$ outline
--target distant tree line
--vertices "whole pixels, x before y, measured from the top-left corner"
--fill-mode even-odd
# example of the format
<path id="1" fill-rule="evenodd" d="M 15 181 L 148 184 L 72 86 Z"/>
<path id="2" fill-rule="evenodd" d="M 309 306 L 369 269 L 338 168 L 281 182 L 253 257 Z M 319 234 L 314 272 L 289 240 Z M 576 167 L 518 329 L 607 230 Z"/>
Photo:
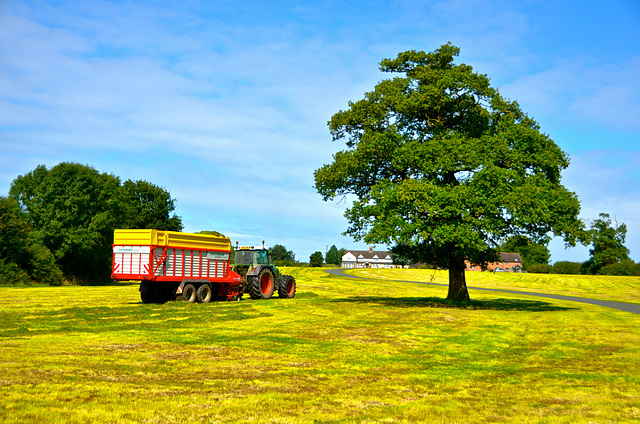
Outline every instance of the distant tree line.
<path id="1" fill-rule="evenodd" d="M 286 266 L 292 266 L 297 265 L 294 252 L 289 250 L 285 246 L 277 244 L 271 248 L 270 252 L 272 261 L 275 265 Z"/>
<path id="2" fill-rule="evenodd" d="M 502 251 L 520 253 L 523 260 L 523 268 L 528 272 L 539 273 L 600 275 L 622 275 L 635 276 L 640 275 L 640 265 L 629 258 L 629 249 L 624 246 L 627 228 L 624 223 L 613 222 L 610 216 L 602 212 L 597 219 L 591 222 L 589 228 L 582 237 L 585 243 L 592 246 L 589 251 L 591 257 L 584 262 L 559 261 L 550 266 L 549 262 L 549 255 L 546 246 L 534 243 L 523 237 L 514 237 L 501 246 Z"/>
<path id="3" fill-rule="evenodd" d="M 105 281 L 110 279 L 113 235 L 115 228 L 143 228 L 178 231 L 183 229 L 181 218 L 174 214 L 175 201 L 165 189 L 143 180 L 121 182 L 119 177 L 98 171 L 90 166 L 64 162 L 49 169 L 42 165 L 25 175 L 17 177 L 12 183 L 8 197 L 0 197 L 0 284 L 18 284 L 41 283 L 59 286 L 65 280 L 76 283 Z"/>
<path id="4" fill-rule="evenodd" d="M 327 265 L 340 266 L 342 262 L 342 258 L 347 250 L 344 248 L 339 249 L 333 244 L 330 249 L 326 253 L 324 258 L 322 252 L 318 251 L 314 252 L 310 257 L 309 266 L 314 267 L 320 267 L 325 264 Z"/>

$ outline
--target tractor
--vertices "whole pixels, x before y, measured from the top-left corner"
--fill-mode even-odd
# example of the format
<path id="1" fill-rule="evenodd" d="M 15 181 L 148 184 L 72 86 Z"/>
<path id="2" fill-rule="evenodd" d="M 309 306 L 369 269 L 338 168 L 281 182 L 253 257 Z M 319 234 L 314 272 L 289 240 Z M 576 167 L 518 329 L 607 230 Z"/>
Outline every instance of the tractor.
<path id="1" fill-rule="evenodd" d="M 252 299 L 270 299 L 276 289 L 280 298 L 292 298 L 295 296 L 296 288 L 295 278 L 290 275 L 282 275 L 277 267 L 272 264 L 270 255 L 268 249 L 264 247 L 264 240 L 262 247 L 238 247 L 238 242 L 236 242 L 232 270 L 242 277 L 240 296 L 244 293 L 248 293 Z"/>

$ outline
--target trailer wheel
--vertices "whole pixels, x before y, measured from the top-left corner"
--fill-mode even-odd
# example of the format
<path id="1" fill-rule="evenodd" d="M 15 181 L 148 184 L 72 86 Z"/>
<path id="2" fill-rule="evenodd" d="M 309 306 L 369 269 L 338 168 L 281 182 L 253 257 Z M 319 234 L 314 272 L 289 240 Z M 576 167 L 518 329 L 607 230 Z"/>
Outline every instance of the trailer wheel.
<path id="1" fill-rule="evenodd" d="M 208 303 L 211 301 L 212 295 L 212 290 L 210 285 L 208 284 L 202 284 L 197 290 L 196 296 L 197 298 L 197 302 L 200 303 Z"/>
<path id="2" fill-rule="evenodd" d="M 258 276 L 251 276 L 247 279 L 249 287 L 250 297 L 253 299 L 267 299 L 271 298 L 275 288 L 274 285 L 274 277 L 272 272 L 268 269 L 263 269 Z"/>
<path id="3" fill-rule="evenodd" d="M 149 292 L 140 292 L 141 299 L 144 304 L 155 303 L 157 302 L 156 296 L 153 293 Z"/>
<path id="4" fill-rule="evenodd" d="M 295 277 L 288 275 L 284 275 L 279 279 L 278 296 L 281 298 L 291 298 L 295 297 L 296 290 L 296 286 Z"/>
<path id="5" fill-rule="evenodd" d="M 182 294 L 182 299 L 189 302 L 189 303 L 193 303 L 196 301 L 197 297 L 197 293 L 195 288 L 192 284 L 188 284 L 184 286 Z"/>

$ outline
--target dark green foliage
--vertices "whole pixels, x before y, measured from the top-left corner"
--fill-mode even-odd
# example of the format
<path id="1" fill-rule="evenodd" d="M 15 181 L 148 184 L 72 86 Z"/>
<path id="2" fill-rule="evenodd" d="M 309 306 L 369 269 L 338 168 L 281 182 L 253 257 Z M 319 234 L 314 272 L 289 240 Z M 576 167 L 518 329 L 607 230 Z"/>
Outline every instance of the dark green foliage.
<path id="1" fill-rule="evenodd" d="M 41 234 L 44 245 L 52 251 L 58 265 L 66 275 L 82 279 L 105 277 L 109 275 L 113 234 L 113 230 L 118 226 L 117 218 L 122 215 L 119 193 L 119 181 L 117 177 L 96 170 L 87 166 L 73 163 L 62 163 L 48 170 L 45 166 L 39 166 L 33 171 L 14 180 L 10 190 L 10 196 L 18 200 L 25 211 L 33 228 Z"/>
<path id="2" fill-rule="evenodd" d="M 552 266 L 548 264 L 533 264 L 535 265 L 530 265 L 527 271 L 527 272 L 531 273 L 548 274 L 553 272 L 553 266 Z"/>
<path id="3" fill-rule="evenodd" d="M 6 261 L 0 257 L 0 285 L 23 285 L 31 283 L 31 280 L 27 272 L 21 268 L 15 263 Z"/>
<path id="4" fill-rule="evenodd" d="M 166 191 L 143 181 L 134 182 L 128 181 L 121 187 L 119 177 L 97 171 L 91 167 L 75 163 L 61 163 L 49 169 L 42 165 L 25 175 L 17 177 L 10 188 L 10 198 L 17 200 L 37 241 L 52 253 L 57 265 L 69 279 L 83 281 L 103 281 L 110 278 L 113 232 L 117 228 L 151 228 L 177 230 L 183 228 L 179 217 L 169 215 L 174 208 L 174 202 Z M 31 256 L 32 266 L 47 264 L 47 252 L 36 247 Z"/>
<path id="5" fill-rule="evenodd" d="M 581 270 L 582 264 L 578 262 L 563 261 L 559 261 L 554 263 L 552 273 L 557 274 L 575 274 L 573 275 L 581 274 Z"/>
<path id="6" fill-rule="evenodd" d="M 391 253 L 390 251 L 390 256 L 392 257 L 392 261 L 394 265 L 397 265 L 404 266 L 408 265 L 412 262 L 409 258 L 401 256 L 397 254 L 392 251 Z"/>
<path id="7" fill-rule="evenodd" d="M 627 229 L 625 224 L 613 223 L 608 214 L 601 213 L 599 218 L 592 222 L 589 231 L 590 240 L 593 247 L 589 250 L 591 257 L 584 265 L 583 270 L 585 273 L 598 274 L 600 269 L 605 266 L 615 264 L 621 261 L 629 260 L 629 249 L 624 246 Z"/>
<path id="8" fill-rule="evenodd" d="M 20 208 L 17 201 L 4 197 L 0 197 L 0 258 L 12 263 L 23 265 L 27 263 L 29 257 L 27 239 L 30 232 L 30 228 L 25 215 Z"/>
<path id="9" fill-rule="evenodd" d="M 414 262 L 425 262 L 449 269 L 449 300 L 468 300 L 464 269 L 465 258 L 476 264 L 496 260 L 500 241 L 514 235 L 526 235 L 537 241 L 547 241 L 550 234 L 563 237 L 568 244 L 574 245 L 583 225 L 578 219 L 579 205 L 577 197 L 560 184 L 561 171 L 569 165 L 568 157 L 515 102 L 505 99 L 491 86 L 487 76 L 475 73 L 469 65 L 453 63 L 460 50 L 448 43 L 432 53 L 408 51 L 381 62 L 381 70 L 402 75 L 381 82 L 361 100 L 349 103 L 349 108 L 334 114 L 329 123 L 333 140 L 344 140 L 348 148 L 335 154 L 332 163 L 315 171 L 315 187 L 325 200 L 355 194 L 356 199 L 346 213 L 349 224 L 346 234 L 370 244 L 396 245 L 391 252 Z"/>
<path id="10" fill-rule="evenodd" d="M 613 264 L 606 265 L 599 269 L 598 274 L 601 275 L 607 275 L 630 276 L 640 276 L 640 265 L 631 260 L 623 260 Z"/>
<path id="11" fill-rule="evenodd" d="M 0 284 L 6 285 L 27 284 L 32 282 L 55 285 L 59 285 L 62 280 L 62 273 L 55 263 L 55 259 L 51 253 L 41 242 L 38 237 L 38 233 L 33 232 L 24 213 L 16 200 L 0 196 Z"/>
<path id="12" fill-rule="evenodd" d="M 331 247 L 326 254 L 325 260 L 326 264 L 336 265 L 340 265 L 342 261 L 342 255 L 339 254 L 339 251 L 335 245 L 332 245 Z"/>
<path id="13" fill-rule="evenodd" d="M 323 256 L 321 252 L 319 251 L 315 251 L 310 257 L 310 261 L 309 263 L 311 267 L 321 267 L 323 264 Z"/>
<path id="14" fill-rule="evenodd" d="M 30 245 L 30 253 L 31 255 L 28 268 L 29 274 L 32 280 L 39 283 L 51 285 L 59 285 L 62 283 L 63 273 L 57 265 L 54 256 L 49 249 L 39 242 L 32 242 Z"/>
<path id="15" fill-rule="evenodd" d="M 277 244 L 270 249 L 270 254 L 273 262 L 277 265 L 289 266 L 295 263 L 295 254 L 291 251 L 287 250 L 285 246 Z"/>
<path id="16" fill-rule="evenodd" d="M 121 195 L 123 196 L 122 205 L 124 212 L 124 218 L 120 226 L 124 228 L 151 229 L 174 231 L 181 231 L 183 227 L 180 217 L 172 213 L 175 208 L 175 201 L 166 190 L 145 181 L 134 181 L 128 180 L 121 186 Z"/>
<path id="17" fill-rule="evenodd" d="M 519 253 L 523 262 L 523 269 L 528 270 L 531 265 L 538 264 L 548 264 L 550 257 L 550 253 L 546 245 L 534 242 L 526 237 L 517 235 L 511 237 L 501 244 L 499 248 L 500 252 Z"/>

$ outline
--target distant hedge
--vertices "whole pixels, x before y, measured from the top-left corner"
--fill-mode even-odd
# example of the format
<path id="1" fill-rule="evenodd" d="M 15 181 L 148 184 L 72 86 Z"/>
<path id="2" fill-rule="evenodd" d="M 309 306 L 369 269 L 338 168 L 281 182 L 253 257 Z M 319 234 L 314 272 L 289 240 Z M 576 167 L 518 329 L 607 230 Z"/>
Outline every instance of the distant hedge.
<path id="1" fill-rule="evenodd" d="M 552 273 L 553 269 L 554 268 L 550 265 L 546 264 L 536 264 L 532 265 L 527 266 L 527 272 L 530 273 L 536 273 L 547 274 Z"/>
<path id="2" fill-rule="evenodd" d="M 552 273 L 557 274 L 580 274 L 581 272 L 582 263 L 578 262 L 562 261 L 558 261 L 553 265 L 553 269 Z"/>
<path id="3" fill-rule="evenodd" d="M 606 265 L 598 271 L 598 275 L 608 275 L 631 276 L 640 276 L 640 265 L 631 260 L 624 260 L 615 264 Z"/>
<path id="4" fill-rule="evenodd" d="M 552 274 L 571 274 L 575 275 L 582 274 L 589 274 L 589 269 L 584 263 L 567 261 L 558 261 L 553 266 L 544 264 L 532 265 L 528 267 L 527 272 L 531 273 Z M 631 260 L 624 260 L 617 263 L 604 266 L 598 271 L 598 275 L 638 276 L 640 276 L 640 265 Z"/>

